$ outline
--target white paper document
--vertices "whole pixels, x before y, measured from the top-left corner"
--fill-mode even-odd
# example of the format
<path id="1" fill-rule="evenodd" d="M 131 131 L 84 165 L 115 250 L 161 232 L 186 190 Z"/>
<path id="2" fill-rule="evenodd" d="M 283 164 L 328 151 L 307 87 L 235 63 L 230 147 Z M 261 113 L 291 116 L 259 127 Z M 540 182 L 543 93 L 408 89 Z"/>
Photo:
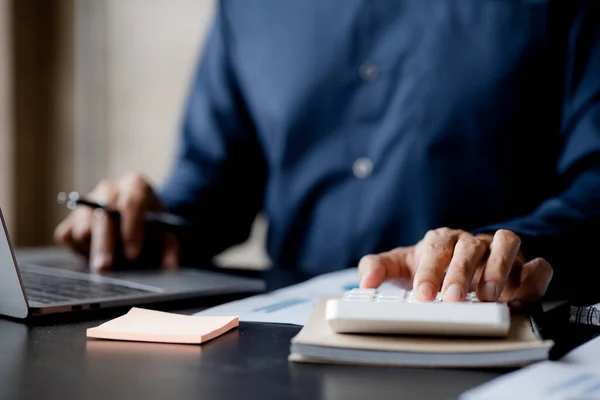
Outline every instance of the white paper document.
<path id="1" fill-rule="evenodd" d="M 535 364 L 491 381 L 466 392 L 461 396 L 459 400 L 487 400 L 498 399 L 507 400 L 516 399 L 539 400 L 577 400 L 600 399 L 600 338 L 596 338 L 572 351 L 558 361 L 547 361 Z"/>
<path id="2" fill-rule="evenodd" d="M 215 316 L 232 315 L 238 316 L 240 321 L 295 324 L 296 325 L 305 325 L 319 297 L 323 295 L 340 295 L 349 290 L 358 287 L 358 272 L 357 268 L 352 268 L 319 276 L 299 284 L 291 286 L 271 292 L 228 303 L 205 310 L 194 315 Z"/>

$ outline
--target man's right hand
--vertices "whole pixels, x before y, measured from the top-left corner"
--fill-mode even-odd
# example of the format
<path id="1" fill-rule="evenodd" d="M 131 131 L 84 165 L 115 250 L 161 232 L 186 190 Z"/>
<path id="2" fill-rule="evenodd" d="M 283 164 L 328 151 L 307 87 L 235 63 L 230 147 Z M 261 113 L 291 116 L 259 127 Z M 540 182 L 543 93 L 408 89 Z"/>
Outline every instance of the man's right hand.
<path id="1" fill-rule="evenodd" d="M 154 192 L 151 186 L 144 177 L 138 174 L 129 174 L 115 181 L 107 180 L 102 181 L 87 197 L 91 200 L 102 203 L 119 212 L 120 216 L 120 235 L 124 257 L 130 261 L 136 261 L 140 256 L 146 234 L 144 230 L 144 213 L 150 211 L 162 211 L 163 207 Z M 55 230 L 54 236 L 57 243 L 69 246 L 75 251 L 84 255 L 89 255 L 91 270 L 96 271 L 102 271 L 110 268 L 115 264 L 118 234 L 114 219 L 104 211 L 99 209 L 95 210 L 84 206 L 78 206 L 66 219 L 59 224 Z M 179 249 L 175 236 L 171 233 L 163 233 L 161 237 L 162 243 L 162 265 L 168 268 L 176 268 L 178 264 Z"/>

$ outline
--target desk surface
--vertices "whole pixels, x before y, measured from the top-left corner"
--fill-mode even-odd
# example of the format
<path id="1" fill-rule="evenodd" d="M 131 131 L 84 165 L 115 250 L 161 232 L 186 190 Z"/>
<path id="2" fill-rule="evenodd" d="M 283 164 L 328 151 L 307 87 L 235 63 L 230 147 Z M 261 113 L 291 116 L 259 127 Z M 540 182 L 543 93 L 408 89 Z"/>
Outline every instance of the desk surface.
<path id="1" fill-rule="evenodd" d="M 86 339 L 85 329 L 105 322 L 105 318 L 48 325 L 30 326 L 0 318 L 0 399 L 110 399 L 135 398 L 146 399 L 163 398 L 186 399 L 341 399 L 453 399 L 465 390 L 501 375 L 503 371 L 479 370 L 424 369 L 295 364 L 288 362 L 290 339 L 299 331 L 299 327 L 271 324 L 241 323 L 239 328 L 200 346 L 120 342 Z"/>
<path id="2" fill-rule="evenodd" d="M 97 325 L 100 321 L 91 321 L 50 326 L 26 326 L 12 321 L 0 321 L 0 381 L 2 385 L 1 399 L 131 399 L 173 398 L 180 399 L 314 399 L 395 398 L 410 399 L 437 399 L 452 398 L 466 389 L 498 376 L 500 372 L 387 368 L 294 364 L 288 363 L 289 341 L 300 330 L 295 327 L 248 323 L 241 323 L 239 328 L 201 346 L 134 343 L 85 339 L 85 328 Z"/>

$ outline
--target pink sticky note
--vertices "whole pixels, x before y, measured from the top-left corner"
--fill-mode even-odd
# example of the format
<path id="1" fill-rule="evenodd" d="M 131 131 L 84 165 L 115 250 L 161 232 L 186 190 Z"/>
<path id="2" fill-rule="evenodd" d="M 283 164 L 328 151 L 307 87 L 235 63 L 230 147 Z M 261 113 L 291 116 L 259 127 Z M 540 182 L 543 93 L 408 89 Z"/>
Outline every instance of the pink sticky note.
<path id="1" fill-rule="evenodd" d="M 94 338 L 133 341 L 198 344 L 208 341 L 238 326 L 239 322 L 238 317 L 228 316 L 190 316 L 137 308 L 132 308 L 128 313 L 96 327 L 87 329 L 87 337 Z"/>

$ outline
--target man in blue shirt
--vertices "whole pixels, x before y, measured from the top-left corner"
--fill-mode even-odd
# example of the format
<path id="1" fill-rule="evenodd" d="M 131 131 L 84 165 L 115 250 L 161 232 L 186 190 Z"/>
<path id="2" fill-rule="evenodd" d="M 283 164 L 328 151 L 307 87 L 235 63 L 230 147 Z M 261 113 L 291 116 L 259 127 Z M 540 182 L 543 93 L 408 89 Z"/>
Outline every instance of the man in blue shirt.
<path id="1" fill-rule="evenodd" d="M 144 236 L 141 214 L 146 210 L 165 208 L 193 220 L 199 226 L 193 242 L 180 243 L 171 235 L 165 236 L 164 265 L 176 265 L 185 248 L 204 260 L 247 238 L 254 216 L 263 209 L 269 220 L 268 251 L 276 267 L 298 269 L 315 275 L 359 264 L 363 287 L 375 287 L 389 279 L 402 279 L 415 288 L 418 299 L 431 300 L 440 289 L 446 301 L 460 301 L 467 291 L 476 289 L 480 300 L 495 301 L 499 296 L 515 304 L 541 298 L 554 274 L 568 286 L 584 268 L 576 258 L 587 261 L 586 269 L 593 270 L 589 254 L 600 215 L 600 2 L 595 0 L 388 0 L 287 0 L 221 0 L 190 94 L 172 175 L 156 195 L 140 174 L 101 183 L 91 196 L 114 206 L 122 213 L 121 233 L 127 258 L 139 257 Z M 114 221 L 79 208 L 57 228 L 55 239 L 91 256 L 93 268 L 105 269 L 114 263 Z"/>

